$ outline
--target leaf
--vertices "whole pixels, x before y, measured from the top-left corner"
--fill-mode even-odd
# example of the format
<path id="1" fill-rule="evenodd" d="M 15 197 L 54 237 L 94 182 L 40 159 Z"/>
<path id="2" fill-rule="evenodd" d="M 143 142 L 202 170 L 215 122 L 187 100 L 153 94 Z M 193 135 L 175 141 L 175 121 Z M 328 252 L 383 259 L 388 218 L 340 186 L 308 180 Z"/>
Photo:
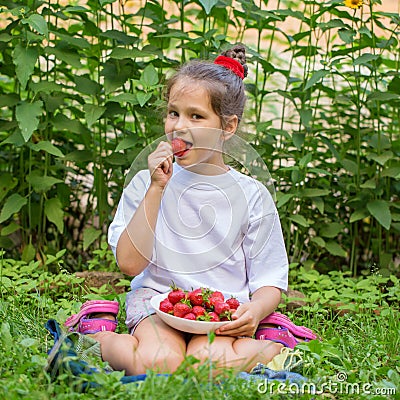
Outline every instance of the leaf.
<path id="1" fill-rule="evenodd" d="M 20 99 L 20 97 L 18 94 L 14 93 L 8 93 L 10 94 L 6 94 L 0 95 L 0 108 L 3 107 L 12 107 L 19 103 Z"/>
<path id="2" fill-rule="evenodd" d="M 323 214 L 325 209 L 325 203 L 323 199 L 319 197 L 314 197 L 312 200 L 313 203 L 321 214 Z"/>
<path id="3" fill-rule="evenodd" d="M 29 87 L 33 92 L 37 93 L 42 92 L 44 93 L 61 92 L 63 91 L 63 86 L 58 84 L 54 82 L 42 81 L 44 82 L 31 82 L 29 86 Z"/>
<path id="4" fill-rule="evenodd" d="M 92 227 L 88 227 L 90 228 L 86 228 L 83 233 L 83 249 L 85 250 L 101 235 L 102 231 L 94 228 Z"/>
<path id="5" fill-rule="evenodd" d="M 21 346 L 26 348 L 31 347 L 37 344 L 38 344 L 38 342 L 37 340 L 33 338 L 27 337 L 28 338 L 23 338 L 19 343 Z"/>
<path id="6" fill-rule="evenodd" d="M 330 241 L 326 243 L 325 247 L 329 253 L 335 256 L 344 257 L 348 256 L 347 255 L 346 251 L 336 242 L 332 241 Z"/>
<path id="7" fill-rule="evenodd" d="M 400 166 L 396 167 L 389 167 L 382 170 L 381 177 L 389 177 L 397 179 L 400 179 Z"/>
<path id="8" fill-rule="evenodd" d="M 77 48 L 78 49 L 90 49 L 91 45 L 87 39 L 82 37 L 78 37 L 77 35 L 66 34 L 62 33 L 62 30 L 56 30 L 52 31 L 52 33 L 59 37 L 62 41 L 66 42 L 72 46 Z"/>
<path id="9" fill-rule="evenodd" d="M 373 160 L 377 162 L 379 164 L 383 166 L 384 165 L 389 161 L 393 159 L 394 156 L 392 152 L 390 151 L 385 151 L 384 153 L 380 154 L 378 154 L 372 153 L 367 156 L 368 160 Z"/>
<path id="10" fill-rule="evenodd" d="M 0 175 L 0 200 L 1 202 L 6 195 L 6 194 L 17 185 L 18 181 L 18 179 L 12 176 L 10 173 L 6 172 L 2 172 Z"/>
<path id="11" fill-rule="evenodd" d="M 93 160 L 94 156 L 92 152 L 88 150 L 75 150 L 70 153 L 68 153 L 65 157 L 66 160 L 76 162 L 87 162 Z"/>
<path id="12" fill-rule="evenodd" d="M 303 197 L 317 197 L 329 195 L 332 192 L 328 189 L 316 189 L 311 188 L 307 189 L 304 189 L 300 191 L 300 196 Z"/>
<path id="13" fill-rule="evenodd" d="M 303 226 L 304 227 L 309 227 L 309 224 L 305 218 L 301 215 L 297 214 L 294 214 L 290 216 L 289 215 L 288 219 L 299 225 Z"/>
<path id="14" fill-rule="evenodd" d="M 27 204 L 27 198 L 23 197 L 17 193 L 15 193 L 8 197 L 1 211 L 0 216 L 0 223 L 4 222 L 14 214 L 20 211 L 23 206 Z"/>
<path id="15" fill-rule="evenodd" d="M 158 81 L 158 75 L 157 71 L 153 65 L 149 63 L 145 68 L 142 73 L 140 80 L 146 87 L 151 87 L 157 85 Z"/>
<path id="16" fill-rule="evenodd" d="M 94 81 L 90 79 L 83 76 L 74 76 L 74 81 L 76 85 L 75 89 L 81 93 L 83 93 L 89 95 L 97 95 L 101 90 L 101 85 Z"/>
<path id="17" fill-rule="evenodd" d="M 305 134 L 301 133 L 293 133 L 292 135 L 292 139 L 293 143 L 299 151 L 302 147 L 304 143 L 305 138 Z"/>
<path id="18" fill-rule="evenodd" d="M 27 263 L 31 261 L 35 258 L 36 252 L 36 250 L 32 243 L 28 243 L 23 249 L 21 259 Z M 34 280 L 31 281 L 32 289 L 36 283 Z M 25 287 L 24 289 L 26 290 L 27 288 Z"/>
<path id="19" fill-rule="evenodd" d="M 323 238 L 316 236 L 318 237 L 313 237 L 309 240 L 312 240 L 310 241 L 318 245 L 319 247 L 324 248 L 325 248 L 326 243 L 325 242 Z"/>
<path id="20" fill-rule="evenodd" d="M 48 141 L 41 141 L 37 143 L 28 143 L 28 146 L 33 150 L 38 152 L 39 151 L 44 151 L 57 157 L 63 158 L 64 156 L 60 149 L 59 149 L 50 142 Z"/>
<path id="21" fill-rule="evenodd" d="M 350 223 L 353 223 L 359 220 L 361 220 L 369 216 L 370 215 L 368 211 L 365 209 L 357 209 L 351 214 L 350 219 Z"/>
<path id="22" fill-rule="evenodd" d="M 38 49 L 35 47 L 24 47 L 19 44 L 17 44 L 12 54 L 13 58 L 13 62 L 16 67 L 16 74 L 21 86 L 24 90 L 28 81 L 34 70 L 34 67 L 38 58 Z"/>
<path id="23" fill-rule="evenodd" d="M 135 49 L 129 49 L 117 47 L 112 50 L 112 51 L 109 57 L 112 58 L 119 60 L 126 59 L 130 59 L 147 57 L 152 55 L 152 53 L 143 50 Z"/>
<path id="24" fill-rule="evenodd" d="M 133 137 L 127 137 L 129 138 L 125 138 L 120 142 L 119 142 L 115 150 L 115 152 L 120 152 L 118 151 L 124 150 L 129 148 L 134 147 L 137 142 L 137 138 Z"/>
<path id="25" fill-rule="evenodd" d="M 388 230 L 390 229 L 391 221 L 391 215 L 389 206 L 386 200 L 374 200 L 372 201 L 367 203 L 367 208 L 368 210 L 371 214 L 384 228 Z"/>
<path id="26" fill-rule="evenodd" d="M 309 127 L 311 119 L 312 119 L 312 110 L 310 109 L 300 109 L 299 112 L 301 122 L 305 127 Z"/>
<path id="27" fill-rule="evenodd" d="M 339 29 L 338 33 L 340 38 L 347 44 L 349 44 L 353 42 L 354 41 L 354 37 L 356 34 L 356 32 L 354 30 L 350 29 Z"/>
<path id="28" fill-rule="evenodd" d="M 84 104 L 83 108 L 85 112 L 85 117 L 89 128 L 102 116 L 106 109 L 106 107 L 104 106 L 99 106 L 91 104 Z"/>
<path id="29" fill-rule="evenodd" d="M 134 104 L 132 105 L 138 104 L 138 100 L 136 94 L 128 93 L 122 93 L 122 94 L 115 96 L 110 97 L 108 100 L 110 102 L 127 103 Z"/>
<path id="30" fill-rule="evenodd" d="M 35 191 L 35 192 L 39 193 L 48 191 L 52 186 L 58 183 L 62 183 L 63 181 L 59 179 L 49 176 L 44 176 L 32 173 L 26 177 L 26 181 L 30 183 Z"/>
<path id="31" fill-rule="evenodd" d="M 151 97 L 152 96 L 151 93 L 139 92 L 137 92 L 136 95 L 138 102 L 141 107 L 143 107 L 146 103 Z"/>
<path id="32" fill-rule="evenodd" d="M 333 238 L 337 236 L 342 230 L 343 232 L 344 227 L 342 224 L 335 222 L 329 223 L 331 224 L 326 225 L 322 228 L 321 229 L 319 233 L 320 235 L 321 236 L 329 238 Z"/>
<path id="33" fill-rule="evenodd" d="M 134 69 L 131 61 L 123 60 L 116 60 L 110 59 L 104 63 L 103 69 L 101 73 L 104 77 L 104 88 L 106 95 L 125 84 L 125 82 L 132 78 L 134 73 Z"/>
<path id="34" fill-rule="evenodd" d="M 80 61 L 80 55 L 77 51 L 73 52 L 72 50 L 67 50 L 61 47 L 62 48 L 56 47 L 48 47 L 44 49 L 44 54 L 54 55 L 58 60 L 63 61 L 66 65 L 74 67 L 79 69 L 84 67 Z"/>
<path id="35" fill-rule="evenodd" d="M 379 58 L 379 55 L 369 54 L 371 53 L 366 53 L 364 54 L 363 54 L 354 60 L 353 65 L 369 65 L 369 62 L 375 60 Z"/>
<path id="36" fill-rule="evenodd" d="M 379 91 L 375 91 L 368 95 L 367 100 L 384 101 L 388 101 L 396 99 L 400 99 L 400 95 L 399 95 L 395 93 L 383 92 Z"/>
<path id="37" fill-rule="evenodd" d="M 207 15 L 210 15 L 210 13 L 212 9 L 218 2 L 218 0 L 199 0 L 199 1 Z"/>
<path id="38" fill-rule="evenodd" d="M 22 227 L 13 221 L 8 225 L 6 226 L 1 229 L 1 236 L 7 236 L 15 232 L 20 229 Z"/>
<path id="39" fill-rule="evenodd" d="M 375 178 L 372 178 L 368 180 L 361 184 L 360 183 L 360 188 L 365 189 L 376 189 L 376 182 Z"/>
<path id="40" fill-rule="evenodd" d="M 371 31 L 365 26 L 363 26 L 359 29 L 359 33 L 362 34 L 364 34 L 368 36 L 369 38 L 373 38 L 372 37 Z"/>
<path id="41" fill-rule="evenodd" d="M 48 38 L 48 28 L 46 20 L 41 15 L 37 14 L 32 14 L 27 18 L 22 20 L 22 23 L 27 23 L 31 28 L 32 29 Z"/>
<path id="42" fill-rule="evenodd" d="M 307 82 L 304 88 L 306 90 L 313 86 L 314 85 L 318 82 L 325 76 L 331 72 L 328 70 L 317 70 L 319 71 L 315 71 L 311 77 Z"/>
<path id="43" fill-rule="evenodd" d="M 285 194 L 279 196 L 278 202 L 277 203 L 277 207 L 279 208 L 281 207 L 289 201 L 294 197 L 294 194 L 289 193 L 285 193 Z"/>
<path id="44" fill-rule="evenodd" d="M 356 175 L 358 170 L 358 166 L 357 165 L 354 161 L 348 159 L 344 159 L 340 161 L 342 165 L 346 170 L 354 175 Z"/>
<path id="45" fill-rule="evenodd" d="M 61 201 L 57 198 L 52 198 L 45 201 L 44 210 L 46 216 L 49 221 L 55 224 L 59 232 L 61 233 L 63 232 L 64 224 L 63 218 L 64 214 L 62 207 Z"/>
<path id="46" fill-rule="evenodd" d="M 42 101 L 38 100 L 33 103 L 28 103 L 24 102 L 20 104 L 16 107 L 16 118 L 23 137 L 26 143 L 30 139 L 33 133 L 37 128 L 39 124 L 39 118 L 43 111 L 42 107 L 43 105 Z"/>
<path id="47" fill-rule="evenodd" d="M 138 42 L 139 39 L 135 36 L 131 36 L 127 34 L 124 32 L 117 30 L 108 30 L 105 32 L 100 33 L 100 37 L 103 37 L 111 39 L 116 41 L 122 44 L 129 45 Z"/>

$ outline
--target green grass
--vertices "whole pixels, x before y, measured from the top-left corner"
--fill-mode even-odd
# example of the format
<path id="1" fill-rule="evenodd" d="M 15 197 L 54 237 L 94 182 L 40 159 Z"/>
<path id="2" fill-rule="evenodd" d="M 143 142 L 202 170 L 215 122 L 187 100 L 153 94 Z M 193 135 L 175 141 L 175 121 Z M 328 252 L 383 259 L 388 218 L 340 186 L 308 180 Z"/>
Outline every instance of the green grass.
<path id="1" fill-rule="evenodd" d="M 43 326 L 50 317 L 61 321 L 79 306 L 80 301 L 101 295 L 86 292 L 81 285 L 81 281 L 63 271 L 56 274 L 49 271 L 52 266 L 42 266 L 9 260 L 0 260 L 0 277 L 1 287 L 0 310 L 1 325 L 0 336 L 0 366 L 1 376 L 0 399 L 11 399 L 94 399 L 98 398 L 117 399 L 235 399 L 294 398 L 310 399 L 319 398 L 335 398 L 400 399 L 400 356 L 399 287 L 394 284 L 396 277 L 388 278 L 377 276 L 353 279 L 339 273 L 324 275 L 300 269 L 296 278 L 291 278 L 293 287 L 300 288 L 312 300 L 318 293 L 318 299 L 289 314 L 296 323 L 309 326 L 320 334 L 323 340 L 299 345 L 304 361 L 299 371 L 308 379 L 306 390 L 314 385 L 316 390 L 325 390 L 324 394 L 312 394 L 278 393 L 284 389 L 292 391 L 298 390 L 292 385 L 284 387 L 262 381 L 247 382 L 228 373 L 223 379 L 210 378 L 210 365 L 205 365 L 195 370 L 190 359 L 174 375 L 161 377 L 151 372 L 144 382 L 122 385 L 119 380 L 123 374 L 119 372 L 82 377 L 78 379 L 65 372 L 53 381 L 44 368 L 47 358 L 47 351 L 53 346 L 53 340 Z M 341 301 L 355 310 L 342 315 L 329 305 Z M 80 384 L 90 381 L 100 385 L 81 394 Z M 348 299 L 353 290 L 352 304 Z M 270 394 L 271 387 L 276 389 L 274 393 Z M 385 395 L 371 394 L 379 391 Z M 328 293 L 327 287 L 335 289 Z M 120 331 L 125 330 L 121 323 Z M 123 302 L 123 295 L 118 299 Z"/>

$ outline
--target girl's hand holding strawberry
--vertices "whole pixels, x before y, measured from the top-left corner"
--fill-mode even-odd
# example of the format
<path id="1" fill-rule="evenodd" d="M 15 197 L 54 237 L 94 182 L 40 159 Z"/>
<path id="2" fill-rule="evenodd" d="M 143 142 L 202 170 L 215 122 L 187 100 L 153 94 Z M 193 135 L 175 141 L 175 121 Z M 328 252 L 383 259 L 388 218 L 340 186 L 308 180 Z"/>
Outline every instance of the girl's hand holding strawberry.
<path id="1" fill-rule="evenodd" d="M 235 337 L 242 336 L 246 336 L 250 337 L 254 335 L 259 323 L 263 316 L 260 314 L 260 310 L 256 303 L 248 302 L 240 305 L 236 311 L 236 312 L 232 314 L 232 321 L 223 326 L 217 330 L 216 329 L 216 334 Z"/>
<path id="2" fill-rule="evenodd" d="M 151 176 L 151 183 L 162 189 L 165 187 L 172 175 L 173 167 L 173 156 L 172 149 L 171 145 L 167 142 L 161 141 L 154 152 L 149 155 L 148 160 L 148 166 Z"/>

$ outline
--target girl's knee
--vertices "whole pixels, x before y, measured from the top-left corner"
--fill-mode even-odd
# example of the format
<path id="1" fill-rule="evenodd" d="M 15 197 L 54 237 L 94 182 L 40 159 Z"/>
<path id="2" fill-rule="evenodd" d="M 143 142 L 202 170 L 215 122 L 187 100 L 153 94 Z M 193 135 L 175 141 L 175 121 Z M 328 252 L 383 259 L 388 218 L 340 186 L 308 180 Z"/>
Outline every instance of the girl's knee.
<path id="1" fill-rule="evenodd" d="M 160 347 L 155 353 L 148 351 L 141 353 L 142 362 L 146 369 L 150 369 L 155 371 L 159 373 L 171 373 L 175 371 L 182 363 L 184 361 L 185 355 L 184 353 L 179 353 L 172 351 L 167 348 Z"/>

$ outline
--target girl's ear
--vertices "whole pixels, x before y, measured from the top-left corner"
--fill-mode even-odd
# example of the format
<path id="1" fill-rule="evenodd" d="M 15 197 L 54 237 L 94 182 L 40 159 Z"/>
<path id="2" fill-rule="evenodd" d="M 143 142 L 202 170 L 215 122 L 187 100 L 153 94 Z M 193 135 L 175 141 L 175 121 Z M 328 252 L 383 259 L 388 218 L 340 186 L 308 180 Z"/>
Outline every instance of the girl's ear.
<path id="1" fill-rule="evenodd" d="M 227 140 L 232 137 L 235 133 L 237 129 L 239 120 L 237 115 L 234 115 L 227 117 L 225 120 L 224 135 L 224 140 Z"/>

